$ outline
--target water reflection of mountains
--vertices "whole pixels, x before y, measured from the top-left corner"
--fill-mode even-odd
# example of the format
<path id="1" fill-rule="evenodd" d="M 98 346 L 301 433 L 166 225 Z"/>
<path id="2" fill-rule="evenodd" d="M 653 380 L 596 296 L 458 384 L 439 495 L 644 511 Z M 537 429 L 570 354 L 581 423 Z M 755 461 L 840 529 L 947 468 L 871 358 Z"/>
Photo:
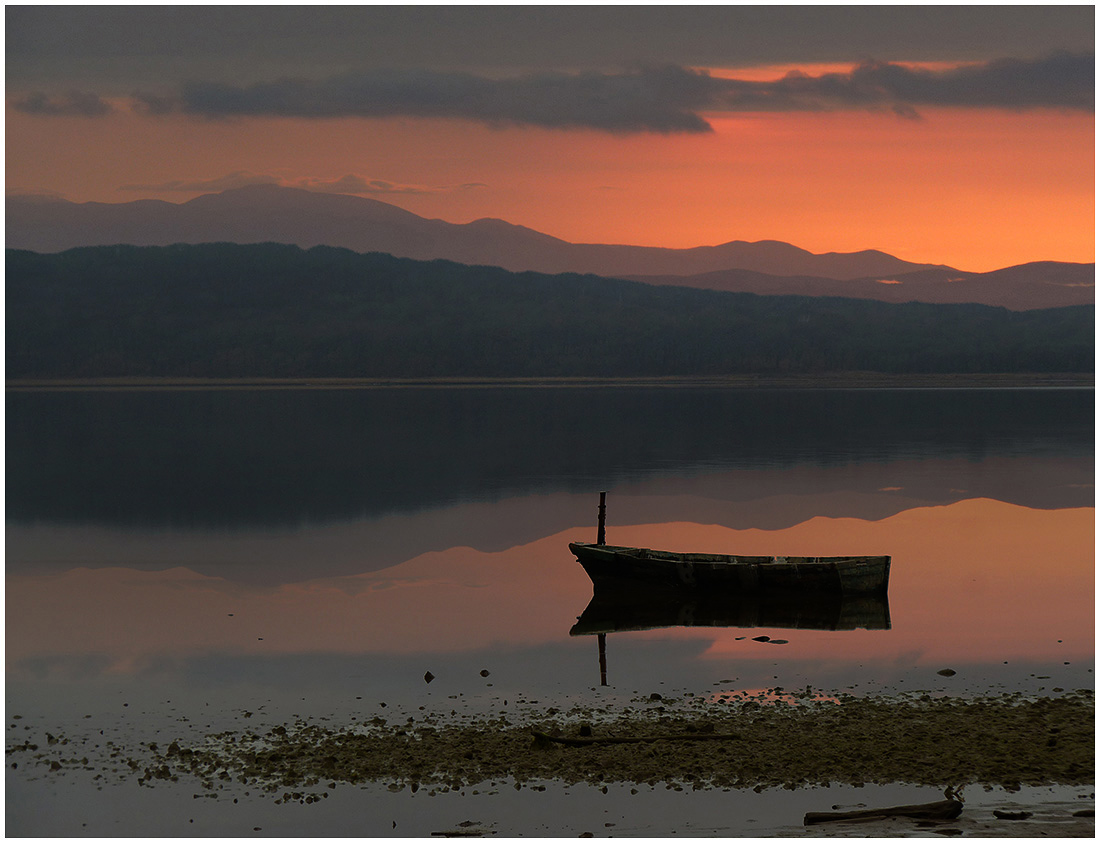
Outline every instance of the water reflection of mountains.
<path id="1" fill-rule="evenodd" d="M 659 594 L 651 591 L 628 593 L 616 596 L 595 595 L 569 632 L 575 636 L 676 627 L 718 627 L 832 630 L 883 630 L 891 628 L 888 596 L 798 595 L 776 593 L 684 596 Z"/>
<path id="2" fill-rule="evenodd" d="M 1012 458 L 1014 470 L 991 480 L 981 475 L 938 479 L 925 497 L 958 500 L 950 484 L 964 484 L 969 496 L 985 496 L 1036 507 L 1092 505 L 1091 481 L 1093 442 L 1092 390 L 861 390 L 843 391 L 604 388 L 600 389 L 484 389 L 9 393 L 7 400 L 7 522 L 110 523 L 123 526 L 246 527 L 348 520 L 477 501 L 563 491 L 586 492 L 649 479 L 783 468 L 837 469 L 837 491 L 875 492 L 840 475 L 856 468 L 902 460 L 954 459 L 976 465 L 989 456 Z M 1029 483 L 1025 466 L 1044 474 L 1047 460 L 1058 462 L 1058 488 Z M 720 493 L 754 500 L 760 490 L 741 489 Z M 1067 475 L 1062 462 L 1077 459 L 1080 477 Z M 803 492 L 779 488 L 771 494 Z"/>

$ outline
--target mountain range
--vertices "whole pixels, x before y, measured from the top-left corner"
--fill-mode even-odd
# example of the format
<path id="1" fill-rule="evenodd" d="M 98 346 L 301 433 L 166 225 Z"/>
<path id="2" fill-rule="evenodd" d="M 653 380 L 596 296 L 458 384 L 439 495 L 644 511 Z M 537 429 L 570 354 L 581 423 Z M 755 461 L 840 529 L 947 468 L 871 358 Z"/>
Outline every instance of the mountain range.
<path id="1" fill-rule="evenodd" d="M 321 193 L 272 185 L 256 185 L 201 196 L 181 204 L 149 199 L 125 203 L 76 203 L 48 197 L 10 196 L 6 199 L 6 247 L 41 252 L 58 252 L 81 246 L 126 244 L 144 246 L 218 242 L 249 243 L 274 242 L 309 248 L 324 245 L 422 260 L 444 259 L 468 265 L 498 266 L 515 272 L 582 273 L 644 281 L 648 283 L 761 294 L 835 296 L 892 302 L 981 303 L 1021 310 L 1087 304 L 1094 302 L 1094 264 L 1036 262 L 985 273 L 965 272 L 948 266 L 907 262 L 880 251 L 815 254 L 782 241 L 735 242 L 684 249 L 621 245 L 572 243 L 498 219 L 480 219 L 463 225 L 425 218 L 385 202 L 358 196 Z"/>
<path id="2" fill-rule="evenodd" d="M 917 374 L 968 373 L 1068 373 L 1092 371 L 1094 360 L 1093 308 L 1084 306 L 1015 311 L 978 304 L 897 304 L 837 297 L 771 296 L 649 284 L 588 274 L 517 272 L 440 260 L 423 261 L 333 247 L 226 243 L 82 247 L 55 254 L 7 249 L 5 285 L 6 369 L 8 378 L 189 377 L 248 378 L 659 377 L 816 374 L 838 372 Z"/>

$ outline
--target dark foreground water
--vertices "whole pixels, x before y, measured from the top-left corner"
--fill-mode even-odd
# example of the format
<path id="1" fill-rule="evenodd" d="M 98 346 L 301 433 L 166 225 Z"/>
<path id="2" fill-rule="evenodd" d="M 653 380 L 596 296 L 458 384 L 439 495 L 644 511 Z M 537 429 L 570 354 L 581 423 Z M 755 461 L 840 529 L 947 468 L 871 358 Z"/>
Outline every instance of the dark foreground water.
<path id="1" fill-rule="evenodd" d="M 230 786 L 213 797 L 187 781 L 149 786 L 106 773 L 94 760 L 116 746 L 178 739 L 311 717 L 335 723 L 376 714 L 522 715 L 564 703 L 617 707 L 658 692 L 669 698 L 807 687 L 864 694 L 907 692 L 1052 695 L 1094 685 L 1093 391 L 1089 390 L 986 390 L 764 391 L 605 388 L 11 392 L 7 394 L 6 693 L 8 745 L 64 734 L 91 759 L 54 772 L 26 757 L 6 774 L 8 835 L 427 835 L 473 820 L 504 836 L 650 835 L 751 836 L 793 833 L 804 811 L 870 800 L 869 791 L 724 792 L 577 786 L 499 787 L 435 794 L 344 786 L 316 805 L 275 804 L 269 795 Z M 591 584 L 566 547 L 570 540 L 594 540 L 597 498 L 607 490 L 609 543 L 769 555 L 890 554 L 893 562 L 888 603 L 841 629 L 748 625 L 745 616 L 700 620 L 676 605 L 642 607 L 607 636 L 602 674 L 595 628 L 578 622 L 591 598 Z M 879 803 L 928 801 L 939 795 L 899 783 L 874 797 Z M 1025 797 L 1048 802 L 1084 796 L 1061 789 Z"/>

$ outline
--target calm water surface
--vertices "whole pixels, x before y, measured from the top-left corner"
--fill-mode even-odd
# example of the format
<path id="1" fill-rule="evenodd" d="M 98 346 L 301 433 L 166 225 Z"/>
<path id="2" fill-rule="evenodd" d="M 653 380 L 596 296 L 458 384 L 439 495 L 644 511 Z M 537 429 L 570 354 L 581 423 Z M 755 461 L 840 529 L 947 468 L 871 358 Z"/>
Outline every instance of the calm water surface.
<path id="1" fill-rule="evenodd" d="M 217 729 L 280 723 L 295 716 L 347 718 L 381 711 L 484 713 L 538 711 L 560 700 L 613 705 L 653 693 L 715 695 L 780 687 L 856 692 L 1045 693 L 1093 686 L 1093 394 L 1091 390 L 738 391 L 622 388 L 588 389 L 431 389 L 7 393 L 6 692 L 9 743 L 54 728 L 105 741 L 190 739 Z M 347 788 L 321 806 L 276 806 L 254 794 L 228 809 L 226 800 L 192 799 L 195 784 L 143 788 L 97 783 L 76 773 L 48 776 L 25 766 L 6 775 L 9 834 L 289 834 L 423 835 L 467 819 L 494 819 L 507 835 L 607 833 L 605 813 L 616 813 L 618 834 L 688 832 L 737 836 L 777 832 L 795 814 L 788 795 L 749 794 L 735 826 L 726 802 L 702 794 L 653 796 L 649 821 L 628 798 L 577 789 L 438 799 Z M 570 540 L 593 540 L 599 490 L 607 490 L 609 543 L 770 555 L 890 554 L 894 561 L 886 615 L 851 629 L 694 625 L 683 607 L 648 607 L 649 624 L 607 635 L 602 678 L 596 638 L 576 623 L 591 599 L 591 584 L 566 547 Z M 355 825 L 367 804 L 380 825 Z"/>

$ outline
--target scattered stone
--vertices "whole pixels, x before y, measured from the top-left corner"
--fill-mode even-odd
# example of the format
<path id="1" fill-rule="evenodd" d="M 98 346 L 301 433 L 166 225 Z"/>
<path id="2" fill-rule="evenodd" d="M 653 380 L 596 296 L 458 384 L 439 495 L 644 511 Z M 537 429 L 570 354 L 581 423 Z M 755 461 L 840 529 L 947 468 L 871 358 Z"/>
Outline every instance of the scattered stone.
<path id="1" fill-rule="evenodd" d="M 484 677 L 488 677 L 490 675 L 490 671 L 486 669 L 482 669 L 480 672 L 480 676 L 484 678 Z"/>
<path id="2" fill-rule="evenodd" d="M 1090 783 L 1094 766 L 1094 694 L 1084 689 L 1032 700 L 1017 694 L 972 698 L 911 695 L 858 697 L 841 692 L 822 699 L 772 688 L 749 700 L 738 694 L 731 705 L 715 706 L 702 696 L 687 704 L 684 698 L 647 695 L 656 705 L 580 711 L 521 706 L 510 722 L 501 713 L 457 722 L 423 711 L 419 719 L 395 717 L 393 723 L 365 718 L 340 725 L 296 719 L 257 735 L 240 727 L 225 733 L 160 739 L 152 760 L 148 740 L 130 747 L 113 745 L 102 752 L 134 754 L 114 761 L 119 777 L 151 787 L 163 780 L 189 780 L 207 793 L 222 789 L 222 782 L 235 781 L 276 794 L 290 793 L 292 803 L 314 804 L 326 798 L 320 791 L 335 784 L 361 785 L 372 781 L 396 791 L 451 793 L 486 782 L 512 781 L 517 789 L 543 787 L 538 782 L 589 783 L 598 788 L 621 781 L 633 796 L 643 786 L 756 789 L 907 782 L 928 786 L 962 780 L 1012 790 L 1055 782 Z M 58 777 L 80 769 L 60 740 L 39 758 L 20 762 L 20 768 L 55 763 Z M 586 726 L 601 737 L 579 739 L 575 748 L 539 748 L 532 743 L 532 729 L 570 737 Z M 8 745 L 8 753 L 38 751 L 29 744 Z"/>
<path id="3" fill-rule="evenodd" d="M 764 635 L 752 638 L 753 641 L 762 642 L 768 642 L 771 637 Z"/>
<path id="4" fill-rule="evenodd" d="M 945 668 L 937 671 L 938 675 L 948 677 L 956 675 L 956 671 L 949 668 Z"/>
<path id="5" fill-rule="evenodd" d="M 790 641 L 783 639 L 771 639 L 768 643 L 779 645 L 788 644 Z"/>
<path id="6" fill-rule="evenodd" d="M 424 682 L 428 683 L 432 682 L 436 677 L 428 670 L 424 675 Z"/>
<path id="7" fill-rule="evenodd" d="M 994 816 L 1000 819 L 1017 821 L 1026 820 L 1033 816 L 1032 812 L 1022 811 L 1016 812 L 997 810 L 993 811 Z"/>
<path id="8" fill-rule="evenodd" d="M 1094 809 L 1084 809 L 1073 812 L 1072 816 L 1081 818 L 1094 817 L 1095 813 Z"/>

